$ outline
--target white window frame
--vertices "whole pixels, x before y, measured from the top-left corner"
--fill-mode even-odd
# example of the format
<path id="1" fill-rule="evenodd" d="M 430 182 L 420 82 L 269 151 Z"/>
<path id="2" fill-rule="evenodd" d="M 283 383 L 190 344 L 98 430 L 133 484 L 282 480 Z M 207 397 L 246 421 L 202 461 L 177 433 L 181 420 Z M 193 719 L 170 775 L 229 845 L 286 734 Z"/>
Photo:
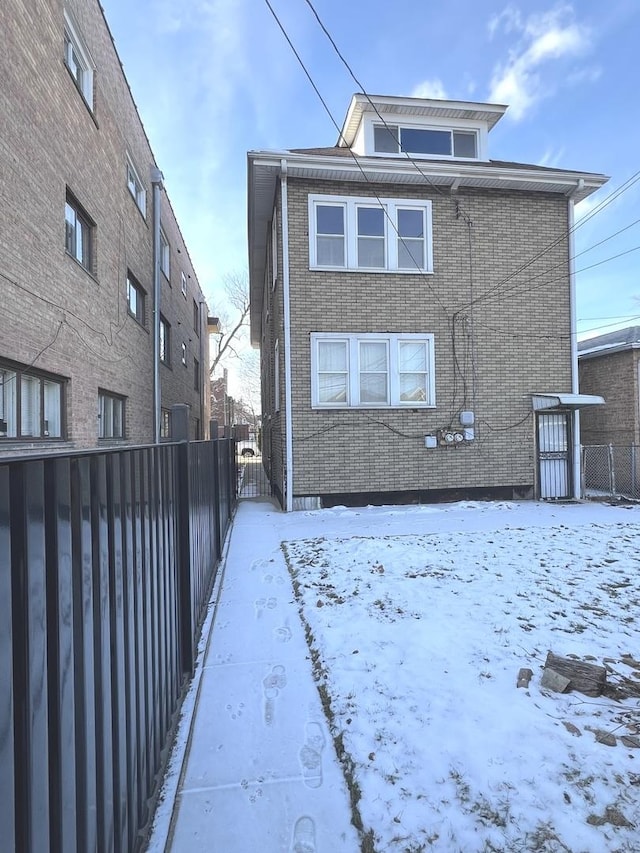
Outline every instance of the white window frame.
<path id="1" fill-rule="evenodd" d="M 486 161 L 488 157 L 488 131 L 485 123 L 467 119 L 458 119 L 453 125 L 450 119 L 433 116 L 427 121 L 418 117 L 387 115 L 382 114 L 383 121 L 375 114 L 364 121 L 364 152 L 377 157 L 408 159 L 407 157 L 414 159 L 459 160 L 466 162 Z M 374 130 L 376 126 L 384 126 L 385 122 L 388 127 L 392 127 L 420 130 L 430 130 L 469 133 L 475 134 L 476 142 L 476 154 L 475 158 L 463 157 L 458 157 L 454 155 L 402 152 L 398 148 L 398 152 L 379 152 L 375 150 Z"/>
<path id="2" fill-rule="evenodd" d="M 187 295 L 187 279 L 186 275 L 183 270 L 182 272 L 181 270 L 181 292 L 186 299 Z"/>
<path id="3" fill-rule="evenodd" d="M 311 407 L 317 409 L 374 408 L 378 409 L 395 408 L 410 409 L 435 407 L 435 364 L 434 335 L 430 333 L 351 333 L 315 332 L 310 334 L 311 354 Z M 318 376 L 319 364 L 318 347 L 321 341 L 345 343 L 347 348 L 347 398 L 345 402 L 329 403 L 320 401 Z M 387 364 L 387 401 L 383 403 L 360 402 L 360 373 L 359 360 L 360 344 L 365 342 L 384 342 L 387 346 L 388 357 Z M 419 342 L 426 345 L 427 359 L 427 399 L 423 401 L 400 401 L 400 383 L 399 360 L 400 344 L 405 342 Z"/>
<path id="4" fill-rule="evenodd" d="M 79 28 L 75 23 L 69 11 L 64 9 L 64 58 L 65 64 L 84 100 L 93 113 L 94 107 L 94 79 L 95 65 L 86 44 L 79 33 Z"/>
<path id="5" fill-rule="evenodd" d="M 143 183 L 129 155 L 127 155 L 126 163 L 127 175 L 127 186 L 138 208 L 146 219 L 146 191 Z"/>
<path id="6" fill-rule="evenodd" d="M 430 200 L 349 196 L 339 196 L 316 194 L 309 194 L 308 199 L 309 233 L 309 269 L 328 270 L 339 270 L 371 273 L 422 274 L 433 273 L 432 219 L 432 204 Z M 340 206 L 344 207 L 345 227 L 345 266 L 323 265 L 318 263 L 317 256 L 316 210 L 318 206 Z M 358 266 L 358 243 L 357 210 L 361 207 L 379 207 L 381 204 L 385 212 L 384 267 L 370 267 Z M 398 254 L 398 210 L 420 210 L 424 218 L 424 265 L 420 267 L 405 268 L 399 267 Z"/>
<path id="7" fill-rule="evenodd" d="M 181 359 L 182 363 L 186 368 L 187 364 L 187 346 L 185 342 L 182 342 L 181 347 Z"/>
<path id="8" fill-rule="evenodd" d="M 160 269 L 170 282 L 170 244 L 162 227 L 160 230 Z"/>

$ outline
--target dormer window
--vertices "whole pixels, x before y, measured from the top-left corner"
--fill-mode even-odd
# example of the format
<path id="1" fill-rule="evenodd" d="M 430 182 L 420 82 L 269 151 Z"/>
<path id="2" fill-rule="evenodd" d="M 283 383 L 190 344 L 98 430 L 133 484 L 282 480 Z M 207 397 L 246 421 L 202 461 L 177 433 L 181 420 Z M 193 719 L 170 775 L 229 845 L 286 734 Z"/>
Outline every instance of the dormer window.
<path id="1" fill-rule="evenodd" d="M 374 125 L 374 152 L 379 153 L 398 154 L 402 153 L 445 157 L 477 159 L 478 151 L 477 132 L 472 130 L 429 128 L 384 124 L 386 125 Z"/>

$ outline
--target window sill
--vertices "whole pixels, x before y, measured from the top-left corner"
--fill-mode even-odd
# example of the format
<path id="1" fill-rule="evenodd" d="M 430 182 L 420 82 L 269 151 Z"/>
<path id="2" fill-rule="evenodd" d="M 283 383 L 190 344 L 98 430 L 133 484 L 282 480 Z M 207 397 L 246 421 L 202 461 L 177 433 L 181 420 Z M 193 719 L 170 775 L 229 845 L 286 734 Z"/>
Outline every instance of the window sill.
<path id="1" fill-rule="evenodd" d="M 65 249 L 65 255 L 87 275 L 97 284 L 99 284 L 98 278 L 92 271 L 88 269 L 73 255 Z"/>
<path id="2" fill-rule="evenodd" d="M 386 412 L 390 411 L 399 412 L 432 410 L 436 409 L 436 403 L 386 404 L 374 405 L 376 404 L 346 405 L 339 404 L 331 405 L 314 403 L 311 407 L 313 411 L 338 411 L 342 412 L 351 411 L 367 411 Z"/>
<path id="3" fill-rule="evenodd" d="M 399 269 L 390 269 L 355 267 L 341 267 L 317 266 L 309 265 L 309 271 L 328 272 L 358 273 L 367 275 L 371 274 L 396 275 L 410 275 L 414 276 L 433 275 L 433 269 L 419 269 L 415 270 Z"/>

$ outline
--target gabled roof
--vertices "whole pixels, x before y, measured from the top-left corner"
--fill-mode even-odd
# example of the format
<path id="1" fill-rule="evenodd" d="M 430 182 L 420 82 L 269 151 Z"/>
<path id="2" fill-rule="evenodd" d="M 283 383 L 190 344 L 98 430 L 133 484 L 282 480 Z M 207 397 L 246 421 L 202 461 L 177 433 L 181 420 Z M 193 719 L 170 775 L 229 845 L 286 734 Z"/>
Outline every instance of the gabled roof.
<path id="1" fill-rule="evenodd" d="M 640 349 L 640 326 L 631 326 L 601 335 L 586 339 L 578 342 L 578 352 L 579 358 L 590 358 L 602 355 L 608 355 L 612 353 L 635 349 Z"/>

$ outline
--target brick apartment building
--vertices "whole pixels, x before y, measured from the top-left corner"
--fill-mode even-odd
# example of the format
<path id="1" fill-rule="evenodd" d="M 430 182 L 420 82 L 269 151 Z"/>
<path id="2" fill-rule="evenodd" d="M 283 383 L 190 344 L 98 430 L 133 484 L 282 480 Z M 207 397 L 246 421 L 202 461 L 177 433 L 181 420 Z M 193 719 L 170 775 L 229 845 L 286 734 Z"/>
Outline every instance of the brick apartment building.
<path id="1" fill-rule="evenodd" d="M 413 501 L 466 497 L 570 497 L 579 495 L 579 432 L 576 408 L 596 401 L 578 395 L 571 229 L 573 205 L 606 183 L 605 176 L 488 159 L 488 134 L 507 108 L 499 105 L 356 94 L 353 98 L 335 147 L 248 152 L 249 251 L 252 343 L 262 349 L 263 459 L 275 491 L 287 509 L 346 503 Z"/>
<path id="2" fill-rule="evenodd" d="M 7 0 L 0 5 L 0 30 L 4 37 L 0 71 L 0 276 L 3 297 L 0 318 L 0 454 L 84 447 L 121 442 L 139 444 L 170 435 L 170 408 L 176 402 L 190 405 L 191 437 L 204 437 L 209 423 L 207 306 L 121 65 L 99 0 L 49 0 L 37 3 Z"/>
<path id="3" fill-rule="evenodd" d="M 581 424 L 582 444 L 587 445 L 606 445 L 625 446 L 640 445 L 640 327 L 632 326 L 589 338 L 579 342 L 579 367 L 580 389 L 582 393 L 602 395 L 606 400 L 606 405 L 584 414 Z"/>

